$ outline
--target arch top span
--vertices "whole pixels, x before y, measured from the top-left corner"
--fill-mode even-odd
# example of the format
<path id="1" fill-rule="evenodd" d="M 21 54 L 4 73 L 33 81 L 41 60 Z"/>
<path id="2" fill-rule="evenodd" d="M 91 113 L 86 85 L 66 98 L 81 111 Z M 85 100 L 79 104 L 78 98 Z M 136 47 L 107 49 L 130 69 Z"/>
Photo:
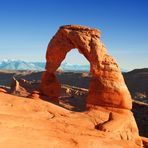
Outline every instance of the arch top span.
<path id="1" fill-rule="evenodd" d="M 65 29 L 73 31 L 71 30 L 76 31 L 77 31 L 85 33 L 87 33 L 87 35 L 91 36 L 95 36 L 99 38 L 100 38 L 100 31 L 97 29 L 84 26 L 76 25 L 64 25 L 60 27 L 59 30 L 61 29 Z"/>
<path id="2" fill-rule="evenodd" d="M 80 53 L 84 55 L 84 56 L 90 63 L 90 64 L 94 61 L 96 61 L 101 60 L 102 54 L 105 54 L 106 50 L 104 47 L 103 43 L 100 42 L 100 31 L 96 29 L 77 25 L 64 25 L 66 26 L 61 26 L 55 35 L 51 40 L 48 46 L 46 54 L 46 62 L 47 60 L 46 68 L 48 71 L 53 72 L 59 67 L 61 63 L 64 59 L 67 53 L 68 52 L 72 49 L 77 48 Z M 58 52 L 58 57 L 57 55 Z M 98 56 L 99 54 L 99 58 Z"/>
<path id="3" fill-rule="evenodd" d="M 80 53 L 84 55 L 90 64 L 90 70 L 92 77 L 90 81 L 89 93 L 87 99 L 87 104 L 90 104 L 104 106 L 108 106 L 127 109 L 132 109 L 132 102 L 130 94 L 126 86 L 122 75 L 117 63 L 113 57 L 107 54 L 106 48 L 105 48 L 103 43 L 100 40 L 100 31 L 96 29 L 77 25 L 64 25 L 66 26 L 61 26 L 57 32 L 51 40 L 48 45 L 46 55 L 46 70 L 42 76 L 41 89 L 44 94 L 50 97 L 60 97 L 60 84 L 56 78 L 54 73 L 60 65 L 63 60 L 65 59 L 66 55 L 71 49 L 76 48 L 78 49 Z"/>

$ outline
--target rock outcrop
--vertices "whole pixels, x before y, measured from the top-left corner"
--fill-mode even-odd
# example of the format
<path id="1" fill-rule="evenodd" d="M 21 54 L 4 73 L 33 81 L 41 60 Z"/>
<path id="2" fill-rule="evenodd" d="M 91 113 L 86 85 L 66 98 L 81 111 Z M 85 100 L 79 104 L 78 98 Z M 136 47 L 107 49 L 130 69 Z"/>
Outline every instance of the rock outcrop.
<path id="1" fill-rule="evenodd" d="M 103 44 L 100 40 L 100 32 L 96 29 L 74 25 L 65 25 L 67 26 L 62 26 L 51 40 L 48 46 L 46 56 L 46 71 L 43 73 L 40 87 L 42 94 L 46 95 L 50 99 L 56 98 L 61 99 L 61 95 L 68 94 L 74 97 L 79 95 L 75 90 L 67 88 L 62 88 L 61 90 L 61 85 L 57 78 L 56 79 L 55 73 L 58 68 L 68 52 L 73 48 L 77 48 L 81 54 L 83 54 L 90 63 L 90 72 L 92 76 L 90 81 L 90 85 L 88 95 L 86 99 L 87 108 L 88 110 L 83 114 L 87 114 L 86 119 L 93 121 L 93 127 L 99 132 L 97 133 L 104 132 L 105 134 L 109 133 L 108 137 L 120 139 L 122 141 L 130 141 L 131 145 L 136 146 L 142 146 L 142 141 L 139 135 L 137 125 L 130 109 L 132 108 L 132 103 L 131 96 L 125 84 L 123 77 L 119 68 L 116 61 L 109 55 L 107 53 L 106 49 Z M 84 128 L 90 129 L 92 126 L 91 124 Z M 83 90 L 79 90 L 80 93 Z M 125 147 L 131 147 L 129 145 Z M 77 118 L 77 122 L 79 122 Z"/>
<path id="2" fill-rule="evenodd" d="M 3 148 L 41 148 L 98 148 L 142 148 L 141 139 L 137 133 L 137 128 L 132 114 L 129 110 L 106 108 L 97 106 L 85 112 L 73 112 L 48 102 L 41 100 L 28 99 L 4 93 L 0 93 L 0 119 L 1 117 L 0 126 L 1 135 L 0 140 L 0 147 Z M 103 123 L 109 123 L 108 120 L 115 121 L 114 126 L 110 124 L 107 126 L 111 127 L 107 130 Z M 147 145 L 147 139 L 143 140 L 144 144 Z M 98 130 L 102 127 L 102 131 Z M 112 110 L 113 114 L 109 112 Z M 122 120 L 115 120 L 119 118 Z"/>
<path id="3" fill-rule="evenodd" d="M 69 51 L 74 48 L 77 48 L 81 54 L 83 54 L 90 63 L 90 71 L 92 75 L 90 82 L 89 93 L 87 99 L 87 105 L 96 105 L 103 106 L 120 108 L 127 109 L 132 109 L 132 102 L 130 94 L 125 84 L 123 77 L 119 68 L 116 61 L 109 55 L 107 53 L 106 49 L 103 44 L 100 40 L 100 32 L 96 29 L 74 25 L 67 25 L 61 27 L 52 39 L 49 44 L 47 49 L 46 58 L 46 70 L 42 77 L 41 89 L 44 94 L 52 98 L 60 96 L 60 92 L 61 86 L 54 74 Z"/>
<path id="4" fill-rule="evenodd" d="M 7 93 L 7 92 L 4 88 L 0 88 L 0 93 Z"/>
<path id="5" fill-rule="evenodd" d="M 17 81 L 15 77 L 12 77 L 11 87 L 10 92 L 12 94 L 16 94 L 16 95 L 20 94 L 21 91 L 21 93 L 25 91 L 25 89 L 21 87 L 18 81 L 18 79 Z"/>
<path id="6" fill-rule="evenodd" d="M 139 101 L 145 98 L 148 98 L 148 68 L 145 68 L 141 69 L 136 69 L 129 72 L 123 74 L 125 79 L 125 82 L 128 87 L 129 90 L 132 96 L 132 98 L 137 99 L 139 99 Z"/>
<path id="7" fill-rule="evenodd" d="M 26 97 L 30 96 L 33 91 L 33 95 L 34 94 L 33 90 L 34 91 L 39 89 L 39 83 L 34 81 L 30 81 L 20 78 L 22 79 L 16 79 L 14 76 L 12 79 L 10 93 L 16 95 L 24 97 Z"/>

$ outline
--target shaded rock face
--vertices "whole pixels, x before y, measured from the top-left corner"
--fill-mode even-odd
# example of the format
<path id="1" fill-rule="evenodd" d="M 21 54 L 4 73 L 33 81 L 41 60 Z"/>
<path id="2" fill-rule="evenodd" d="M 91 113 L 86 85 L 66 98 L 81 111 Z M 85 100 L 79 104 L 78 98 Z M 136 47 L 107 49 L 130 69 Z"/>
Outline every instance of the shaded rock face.
<path id="1" fill-rule="evenodd" d="M 90 70 L 92 77 L 90 81 L 89 93 L 87 99 L 87 105 L 92 105 L 107 106 L 120 108 L 127 109 L 132 109 L 132 103 L 130 94 L 125 84 L 123 77 L 119 68 L 115 60 L 109 55 L 108 55 L 106 50 L 103 44 L 100 40 L 100 32 L 96 29 L 85 27 L 74 25 L 67 25 L 61 27 L 52 39 L 49 44 L 47 49 L 46 58 L 46 70 L 42 76 L 41 91 L 46 95 L 50 97 L 60 97 L 60 92 L 61 86 L 54 74 L 60 65 L 63 60 L 65 59 L 66 55 L 71 49 L 76 48 L 78 49 L 80 53 L 84 55 L 90 64 Z"/>
<path id="2" fill-rule="evenodd" d="M 125 73 L 124 74 L 125 81 L 131 93 L 132 97 L 132 98 L 139 99 L 140 102 L 140 98 L 148 98 L 148 68 L 144 68 L 142 69 L 136 69 L 132 71 Z"/>
<path id="3" fill-rule="evenodd" d="M 133 101 L 133 106 L 132 111 L 135 117 L 138 127 L 140 135 L 143 136 L 148 137 L 148 116 L 147 118 L 148 114 L 148 104 L 137 101 Z"/>

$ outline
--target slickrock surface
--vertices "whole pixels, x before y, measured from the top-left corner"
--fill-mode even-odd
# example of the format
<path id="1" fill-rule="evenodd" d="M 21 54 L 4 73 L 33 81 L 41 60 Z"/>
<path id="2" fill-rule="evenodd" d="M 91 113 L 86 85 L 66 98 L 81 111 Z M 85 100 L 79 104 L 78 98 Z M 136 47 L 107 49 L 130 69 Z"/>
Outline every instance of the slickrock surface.
<path id="1" fill-rule="evenodd" d="M 123 77 L 119 68 L 115 60 L 109 55 L 107 53 L 106 49 L 103 44 L 100 40 L 100 32 L 96 29 L 75 25 L 67 25 L 61 27 L 52 39 L 49 44 L 47 49 L 46 58 L 46 72 L 43 73 L 42 80 L 41 89 L 44 94 L 50 97 L 60 97 L 60 92 L 61 86 L 54 74 L 69 51 L 74 48 L 77 48 L 81 54 L 83 54 L 90 63 L 90 71 L 92 75 L 90 82 L 89 94 L 87 100 L 87 104 L 115 107 L 119 108 L 128 109 L 132 109 L 132 102 L 130 94 L 125 84 Z"/>
<path id="2" fill-rule="evenodd" d="M 54 148 L 62 147 L 67 148 L 96 148 L 100 147 L 109 148 L 139 148 L 141 144 L 141 140 L 137 132 L 137 128 L 132 114 L 130 111 L 122 109 L 117 109 L 100 107 L 96 107 L 92 108 L 88 111 L 82 112 L 73 112 L 60 107 L 50 103 L 40 100 L 36 100 L 23 98 L 16 96 L 11 95 L 4 93 L 0 93 L 0 131 L 1 135 L 0 142 L 0 147 L 5 148 Z M 114 127 L 108 122 L 110 128 L 106 128 L 104 123 L 109 120 L 114 121 Z M 121 120 L 116 120 L 118 116 L 122 116 Z M 101 127 L 102 131 L 98 129 Z"/>

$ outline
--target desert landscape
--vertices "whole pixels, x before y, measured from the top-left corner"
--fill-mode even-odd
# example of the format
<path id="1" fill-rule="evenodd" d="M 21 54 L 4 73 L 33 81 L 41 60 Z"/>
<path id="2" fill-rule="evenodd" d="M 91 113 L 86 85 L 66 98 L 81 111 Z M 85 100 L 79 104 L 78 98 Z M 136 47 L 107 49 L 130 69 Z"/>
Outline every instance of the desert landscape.
<path id="1" fill-rule="evenodd" d="M 0 140 L 0 147 L 37 147 L 41 148 L 50 147 L 89 147 L 118 147 L 133 148 L 148 147 L 148 121 L 147 115 L 148 111 L 148 94 L 147 90 L 148 80 L 148 69 L 139 69 L 128 72 L 122 74 L 116 62 L 107 52 L 103 44 L 100 40 L 100 32 L 97 30 L 92 28 L 75 25 L 67 25 L 61 27 L 49 43 L 46 54 L 46 67 L 45 71 L 17 70 L 0 70 L 0 105 L 1 103 L 0 114 L 1 118 L 0 125 L 2 137 Z M 90 63 L 90 72 L 86 71 L 82 72 L 68 72 L 58 69 L 67 52 L 73 48 L 78 48 L 81 53 L 87 58 Z"/>
<path id="2" fill-rule="evenodd" d="M 144 0 L 58 0 L 1 0 L 0 3 L 0 135 L 0 148 L 148 148 L 148 57 L 148 8 L 148 1 Z"/>

